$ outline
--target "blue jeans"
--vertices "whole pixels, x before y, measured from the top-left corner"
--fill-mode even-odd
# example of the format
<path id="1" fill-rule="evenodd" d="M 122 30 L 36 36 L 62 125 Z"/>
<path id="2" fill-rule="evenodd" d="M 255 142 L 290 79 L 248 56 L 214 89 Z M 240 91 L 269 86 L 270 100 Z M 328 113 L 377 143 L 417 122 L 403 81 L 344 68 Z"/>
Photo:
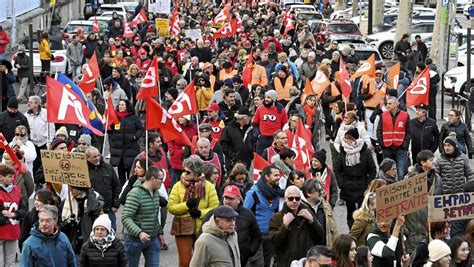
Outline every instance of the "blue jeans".
<path id="1" fill-rule="evenodd" d="M 389 148 L 384 148 L 383 151 L 383 157 L 385 158 L 389 158 L 395 161 L 396 163 L 397 168 L 397 172 L 399 180 L 403 180 L 408 171 L 409 159 L 409 158 L 406 151 L 400 148 L 395 149 Z"/>
<path id="2" fill-rule="evenodd" d="M 110 211 L 110 213 L 108 213 L 109 218 L 111 221 L 111 226 L 114 231 L 116 231 L 116 214 Z"/>
<path id="3" fill-rule="evenodd" d="M 257 146 L 256 151 L 260 156 L 264 156 L 263 155 L 264 150 L 272 145 L 273 141 L 273 137 L 271 136 L 259 136 L 257 142 Z M 269 161 L 272 159 L 266 159 Z"/>
<path id="4" fill-rule="evenodd" d="M 145 243 L 142 243 L 138 238 L 132 237 L 126 234 L 124 243 L 130 267 L 138 267 L 140 259 L 141 254 L 143 253 L 145 260 L 145 267 L 159 267 L 160 263 L 160 240 L 156 237 Z"/>

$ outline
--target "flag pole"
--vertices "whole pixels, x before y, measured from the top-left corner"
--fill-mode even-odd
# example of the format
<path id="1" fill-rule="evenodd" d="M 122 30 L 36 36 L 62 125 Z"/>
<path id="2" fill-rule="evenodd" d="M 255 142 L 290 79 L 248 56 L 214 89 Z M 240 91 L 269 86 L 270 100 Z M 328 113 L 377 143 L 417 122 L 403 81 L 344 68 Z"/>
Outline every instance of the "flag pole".
<path id="1" fill-rule="evenodd" d="M 198 140 L 200 138 L 199 125 L 200 124 L 199 121 L 199 111 L 197 112 L 195 117 L 196 117 L 197 129 L 198 131 L 197 130 L 198 134 Z"/>
<path id="2" fill-rule="evenodd" d="M 149 151 L 148 146 L 148 135 L 149 131 L 147 129 L 145 132 L 145 143 L 146 141 L 145 148 L 145 153 L 146 153 L 145 157 L 146 161 L 146 165 L 145 169 L 148 170 L 148 149 Z"/>
<path id="3" fill-rule="evenodd" d="M 104 155 L 105 151 L 105 146 L 107 138 L 108 132 L 107 134 L 109 125 L 108 124 L 109 120 L 109 116 L 107 114 L 106 121 L 106 122 L 104 134 L 104 138 L 102 150 L 102 155 Z M 105 103 L 105 109 L 108 110 L 107 107 L 108 109 L 107 105 L 107 101 L 105 101 L 106 105 Z"/>

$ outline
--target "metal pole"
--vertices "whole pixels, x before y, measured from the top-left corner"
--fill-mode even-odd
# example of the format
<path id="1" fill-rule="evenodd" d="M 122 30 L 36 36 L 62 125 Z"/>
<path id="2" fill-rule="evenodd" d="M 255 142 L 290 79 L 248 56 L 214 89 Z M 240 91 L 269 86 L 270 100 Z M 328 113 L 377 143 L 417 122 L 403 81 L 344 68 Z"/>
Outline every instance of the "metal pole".
<path id="1" fill-rule="evenodd" d="M 442 73 L 441 86 L 441 119 L 444 119 L 444 107 L 445 103 L 444 102 L 445 98 L 445 94 L 444 81 L 445 73 Z"/>
<path id="2" fill-rule="evenodd" d="M 29 96 L 31 96 L 35 95 L 34 88 L 34 80 L 33 53 L 33 26 L 31 22 L 29 25 L 29 77 L 30 89 Z"/>
<path id="3" fill-rule="evenodd" d="M 467 80 L 467 91 L 468 89 L 470 93 L 474 93 L 472 91 L 472 87 L 471 78 L 472 80 L 471 73 L 472 53 L 471 49 L 472 49 L 471 39 L 472 31 L 471 27 L 468 27 L 467 30 L 467 62 L 466 66 Z"/>
<path id="4" fill-rule="evenodd" d="M 372 34 L 373 26 L 373 0 L 369 0 L 368 3 L 368 24 L 367 33 L 368 35 Z"/>

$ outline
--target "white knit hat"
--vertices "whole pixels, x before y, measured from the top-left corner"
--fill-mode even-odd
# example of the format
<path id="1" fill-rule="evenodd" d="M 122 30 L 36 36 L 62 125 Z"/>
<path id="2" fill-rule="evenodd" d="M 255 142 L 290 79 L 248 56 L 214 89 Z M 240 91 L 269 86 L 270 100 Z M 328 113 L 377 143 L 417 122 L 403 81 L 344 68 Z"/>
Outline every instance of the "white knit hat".
<path id="1" fill-rule="evenodd" d="M 429 261 L 434 263 L 435 262 L 446 256 L 451 254 L 451 251 L 449 246 L 443 241 L 436 239 L 432 241 L 431 241 L 428 246 L 429 254 Z"/>
<path id="2" fill-rule="evenodd" d="M 109 218 L 108 214 L 102 214 L 95 220 L 92 229 L 94 230 L 97 226 L 101 226 L 105 227 L 108 231 L 108 233 L 111 233 L 111 229 L 112 229 L 111 225 L 111 221 Z"/>

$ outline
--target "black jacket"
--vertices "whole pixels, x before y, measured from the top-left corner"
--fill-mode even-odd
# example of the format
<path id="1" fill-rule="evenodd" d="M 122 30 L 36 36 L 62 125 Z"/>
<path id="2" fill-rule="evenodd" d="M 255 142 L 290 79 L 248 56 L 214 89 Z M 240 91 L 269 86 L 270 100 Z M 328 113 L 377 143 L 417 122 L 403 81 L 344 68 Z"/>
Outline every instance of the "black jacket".
<path id="1" fill-rule="evenodd" d="M 259 247 L 262 239 L 259 227 L 255 216 L 252 211 L 243 207 L 241 203 L 236 211 L 239 215 L 236 219 L 236 231 L 238 235 L 238 239 L 240 254 L 241 266 L 245 266 L 249 258 L 255 254 Z M 208 221 L 214 213 L 214 210 L 211 210 L 206 216 L 203 220 L 202 224 Z"/>
<path id="2" fill-rule="evenodd" d="M 19 64 L 20 66 L 20 68 L 18 68 L 17 75 L 19 79 L 27 77 L 29 77 L 29 67 L 30 61 L 29 56 L 25 53 L 17 53 L 17 56 L 15 61 L 14 64 L 15 65 Z"/>
<path id="3" fill-rule="evenodd" d="M 119 181 L 115 171 L 111 165 L 101 160 L 100 165 L 96 166 L 88 162 L 89 175 L 91 180 L 92 188 L 102 196 L 104 200 L 104 204 L 103 209 L 105 213 L 108 213 L 112 207 L 116 208 L 120 208 L 119 197 L 121 190 L 121 185 Z"/>
<path id="4" fill-rule="evenodd" d="M 239 109 L 241 107 L 241 103 L 239 101 L 235 101 L 235 104 L 229 108 L 227 104 L 223 101 L 222 101 L 217 105 L 219 105 L 219 109 L 224 115 L 224 122 L 226 125 L 230 123 L 234 118 L 234 113 L 236 113 Z"/>
<path id="5" fill-rule="evenodd" d="M 28 211 L 23 219 L 21 226 L 19 244 L 20 249 L 22 249 L 23 244 L 30 235 L 30 232 L 34 224 L 37 223 L 39 219 L 38 215 L 38 211 L 34 208 L 32 210 Z"/>
<path id="6" fill-rule="evenodd" d="M 444 151 L 443 146 L 443 142 L 446 137 L 452 132 L 456 132 L 456 138 L 461 152 L 466 153 L 466 152 L 473 153 L 472 146 L 472 141 L 468 127 L 465 123 L 459 120 L 454 123 L 449 122 L 449 121 L 443 124 L 440 131 L 440 152 Z M 465 150 L 467 146 L 467 151 Z"/>
<path id="7" fill-rule="evenodd" d="M 436 123 L 433 119 L 429 118 L 422 122 L 420 122 L 415 118 L 409 121 L 410 126 L 411 144 L 411 150 L 414 158 L 417 154 L 417 153 L 425 149 L 430 149 L 433 153 L 438 149 L 439 141 L 439 136 L 440 134 Z"/>
<path id="8" fill-rule="evenodd" d="M 376 166 L 370 151 L 367 149 L 367 145 L 365 143 L 360 153 L 360 163 L 354 166 L 346 166 L 346 153 L 341 145 L 341 150 L 334 163 L 334 171 L 340 190 L 341 188 L 340 197 L 341 199 L 352 202 L 359 202 L 363 200 L 365 191 L 370 181 L 374 179 L 376 174 Z"/>
<path id="9" fill-rule="evenodd" d="M 91 58 L 97 46 L 98 40 L 99 39 L 95 39 L 93 40 L 89 37 L 85 39 L 83 42 L 84 47 L 85 45 L 85 49 L 84 56 L 89 59 L 90 58 Z"/>
<path id="10" fill-rule="evenodd" d="M 192 49 L 191 49 L 190 53 L 191 57 L 193 57 L 195 56 L 199 58 L 199 62 L 211 62 L 212 58 L 212 50 L 206 47 L 200 48 L 196 47 Z"/>
<path id="11" fill-rule="evenodd" d="M 404 42 L 401 40 L 397 42 L 394 49 L 394 53 L 396 54 L 398 60 L 403 63 L 408 61 L 408 51 L 410 48 L 410 43 L 408 42 Z M 402 55 L 402 53 L 405 53 L 405 55 Z"/>
<path id="12" fill-rule="evenodd" d="M 14 136 L 15 136 L 15 128 L 20 125 L 21 125 L 25 126 L 28 130 L 28 134 L 30 132 L 29 125 L 27 118 L 20 112 L 19 111 L 15 113 L 9 113 L 6 109 L 4 112 L 0 113 L 0 131 L 4 136 L 7 142 L 11 142 L 12 141 Z"/>
<path id="13" fill-rule="evenodd" d="M 115 267 L 128 267 L 128 259 L 123 245 L 121 241 L 116 237 L 112 243 L 112 245 L 106 249 L 106 251 L 102 253 L 89 239 L 83 245 L 81 249 L 79 264 L 80 267 L 102 267 L 106 266 Z"/>
<path id="14" fill-rule="evenodd" d="M 227 168 L 229 170 L 238 162 L 244 162 L 249 169 L 251 162 L 252 158 L 248 155 L 252 155 L 254 151 L 255 140 L 252 131 L 253 127 L 250 125 L 246 125 L 241 130 L 240 124 L 233 120 L 224 128 L 220 138 L 220 143 L 222 147 L 222 150 L 226 158 Z"/>
<path id="15" fill-rule="evenodd" d="M 118 166 L 123 158 L 124 164 L 126 168 L 130 168 L 135 158 L 140 152 L 140 148 L 138 142 L 139 138 L 144 134 L 144 128 L 142 123 L 138 116 L 133 113 L 131 113 L 124 118 L 120 118 L 120 125 L 111 125 L 112 131 L 109 138 L 110 144 L 110 151 L 111 155 L 110 164 L 113 166 Z"/>

